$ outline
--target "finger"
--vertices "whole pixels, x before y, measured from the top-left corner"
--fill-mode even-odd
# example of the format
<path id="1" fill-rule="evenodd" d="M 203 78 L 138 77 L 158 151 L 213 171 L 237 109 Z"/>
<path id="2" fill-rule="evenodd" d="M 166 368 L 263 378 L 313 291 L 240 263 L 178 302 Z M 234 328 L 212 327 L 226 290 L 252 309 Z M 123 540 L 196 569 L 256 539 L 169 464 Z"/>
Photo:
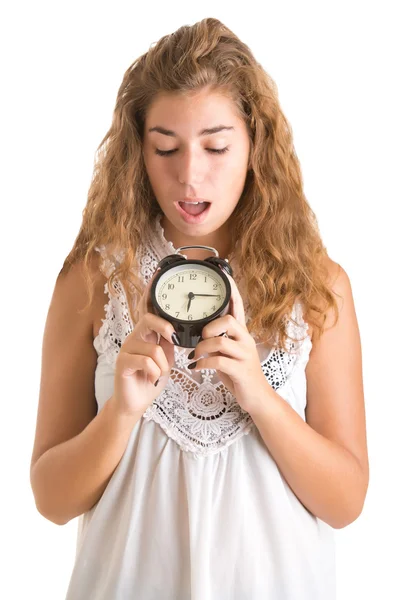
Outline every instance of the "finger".
<path id="1" fill-rule="evenodd" d="M 230 357 L 218 355 L 216 356 L 205 358 L 198 360 L 196 365 L 193 371 L 199 371 L 204 369 L 217 370 L 228 375 L 232 380 L 236 380 L 238 376 L 238 366 L 236 361 Z"/>
<path id="2" fill-rule="evenodd" d="M 190 361 L 197 361 L 202 362 L 201 356 L 207 355 L 205 358 L 218 355 L 222 355 L 239 360 L 245 359 L 246 353 L 243 347 L 235 340 L 219 336 L 206 339 L 198 343 L 194 351 L 194 354 Z"/>
<path id="3" fill-rule="evenodd" d="M 148 355 L 133 355 L 126 352 L 120 352 L 117 359 L 116 366 L 116 373 L 122 377 L 129 377 L 136 372 L 140 371 L 147 375 L 147 376 L 153 384 L 160 378 L 162 372 L 158 364 Z"/>
<path id="4" fill-rule="evenodd" d="M 243 341 L 244 337 L 247 332 L 244 328 L 234 316 L 230 314 L 227 314 L 222 317 L 220 317 L 212 321 L 205 326 L 202 331 L 202 338 L 207 339 L 222 336 L 225 331 L 226 335 L 230 338 L 237 341 Z"/>
<path id="5" fill-rule="evenodd" d="M 150 341 L 154 341 L 157 345 L 159 342 L 159 336 L 162 336 L 169 343 L 174 344 L 174 340 L 172 336 L 176 335 L 172 323 L 161 317 L 152 313 L 148 312 L 143 315 L 143 316 L 126 339 L 123 344 L 130 343 L 130 340 L 141 339 L 147 342 Z"/>
<path id="6" fill-rule="evenodd" d="M 121 350 L 120 354 L 127 354 L 132 360 L 133 364 L 138 356 L 148 356 L 157 366 L 161 372 L 169 372 L 170 368 L 168 360 L 162 347 L 158 345 L 138 339 L 131 339 L 129 344 L 126 344 Z"/>
<path id="7" fill-rule="evenodd" d="M 167 360 L 168 361 L 169 369 L 172 369 L 175 363 L 175 346 L 170 344 L 170 343 L 161 336 L 160 337 L 159 344 L 160 346 L 163 350 Z"/>

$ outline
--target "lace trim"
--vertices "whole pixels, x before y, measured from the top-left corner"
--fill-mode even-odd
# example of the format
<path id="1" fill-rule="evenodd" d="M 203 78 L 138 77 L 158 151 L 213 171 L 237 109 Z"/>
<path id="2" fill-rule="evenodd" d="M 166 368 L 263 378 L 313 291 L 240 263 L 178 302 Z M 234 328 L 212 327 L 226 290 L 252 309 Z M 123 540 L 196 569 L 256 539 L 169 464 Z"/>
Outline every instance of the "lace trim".
<path id="1" fill-rule="evenodd" d="M 243 410 L 223 383 L 217 379 L 216 370 L 205 369 L 195 374 L 187 368 L 187 356 L 191 349 L 175 347 L 175 364 L 166 387 L 144 413 L 143 418 L 158 423 L 168 436 L 176 441 L 183 450 L 192 453 L 196 457 L 214 454 L 250 432 L 254 424 L 249 414 Z M 287 333 L 296 340 L 289 340 L 289 351 L 274 348 L 269 351 L 267 357 L 259 363 L 268 382 L 274 390 L 280 390 L 289 383 L 297 369 L 304 367 L 307 362 L 312 343 L 308 333 L 308 325 L 303 321 L 301 306 L 298 302 L 293 308 L 292 317 L 299 325 L 289 320 L 287 324 Z M 104 354 L 107 362 L 114 368 L 117 357 L 124 340 L 134 330 L 123 284 L 117 279 L 112 283 L 118 297 L 112 297 L 106 282 L 104 289 L 110 298 L 105 307 L 105 317 L 93 344 L 99 355 Z M 139 250 L 140 277 L 146 285 L 161 258 L 176 251 L 173 245 L 165 240 L 159 217 L 156 223 L 157 235 Z M 122 255 L 109 259 L 105 246 L 95 247 L 103 259 L 102 270 L 108 277 Z M 197 374 L 199 381 L 194 380 Z"/>

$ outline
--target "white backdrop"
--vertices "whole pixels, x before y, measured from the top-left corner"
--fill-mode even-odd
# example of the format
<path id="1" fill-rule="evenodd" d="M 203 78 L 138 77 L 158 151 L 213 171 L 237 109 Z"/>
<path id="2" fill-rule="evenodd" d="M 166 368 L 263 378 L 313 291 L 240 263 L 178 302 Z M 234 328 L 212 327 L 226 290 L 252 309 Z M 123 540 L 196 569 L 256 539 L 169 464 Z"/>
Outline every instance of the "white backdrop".
<path id="1" fill-rule="evenodd" d="M 3 342 L 2 352 L 1 461 L 2 570 L 0 597 L 9 599 L 35 598 L 56 600 L 64 598 L 74 561 L 77 519 L 61 527 L 45 520 L 36 510 L 29 482 L 30 457 L 33 444 L 40 379 L 42 338 L 48 308 L 58 272 L 77 235 L 93 169 L 95 150 L 109 127 L 118 88 L 129 65 L 163 35 L 208 16 L 219 18 L 247 44 L 277 83 L 281 105 L 293 129 L 295 146 L 302 167 L 306 196 L 315 211 L 329 255 L 346 269 L 351 281 L 362 340 L 364 381 L 370 466 L 370 483 L 364 511 L 357 521 L 336 533 L 338 600 L 361 598 L 400 598 L 397 541 L 400 535 L 397 507 L 399 391 L 395 377 L 399 361 L 398 281 L 399 265 L 397 209 L 399 204 L 399 63 L 398 19 L 394 19 L 396 2 L 320 1 L 231 2 L 167 3 L 108 2 L 42 2 L 17 2 L 3 10 L 1 43 L 2 79 L 1 107 L 2 225 L 1 229 Z"/>

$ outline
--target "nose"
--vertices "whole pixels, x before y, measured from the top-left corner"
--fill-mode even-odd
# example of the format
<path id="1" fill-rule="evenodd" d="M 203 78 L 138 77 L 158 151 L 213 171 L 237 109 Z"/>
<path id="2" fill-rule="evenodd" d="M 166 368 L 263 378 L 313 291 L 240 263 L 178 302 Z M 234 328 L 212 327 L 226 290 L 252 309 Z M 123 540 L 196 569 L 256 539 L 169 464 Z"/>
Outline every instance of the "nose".
<path id="1" fill-rule="evenodd" d="M 183 184 L 194 185 L 203 182 L 206 166 L 206 160 L 202 159 L 201 153 L 194 150 L 188 150 L 179 158 L 178 169 L 178 176 L 179 182 Z"/>

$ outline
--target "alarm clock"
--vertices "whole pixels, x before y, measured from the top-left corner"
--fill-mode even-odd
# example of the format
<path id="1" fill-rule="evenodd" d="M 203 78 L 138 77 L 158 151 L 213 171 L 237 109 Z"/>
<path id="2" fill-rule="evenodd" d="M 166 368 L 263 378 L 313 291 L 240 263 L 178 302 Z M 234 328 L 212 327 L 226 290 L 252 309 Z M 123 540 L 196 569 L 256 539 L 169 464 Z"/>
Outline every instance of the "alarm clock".
<path id="1" fill-rule="evenodd" d="M 201 338 L 202 329 L 210 322 L 228 313 L 231 294 L 231 286 L 226 273 L 233 275 L 232 269 L 227 260 L 219 258 L 217 250 L 211 247 L 199 245 L 183 246 L 177 249 L 176 253 L 164 257 L 158 264 L 159 271 L 152 282 L 150 293 L 151 303 L 155 313 L 173 324 L 175 330 L 178 334 L 181 347 L 190 348 L 196 347 Z M 198 248 L 212 251 L 216 255 L 203 259 L 189 259 L 179 252 L 188 248 Z"/>

